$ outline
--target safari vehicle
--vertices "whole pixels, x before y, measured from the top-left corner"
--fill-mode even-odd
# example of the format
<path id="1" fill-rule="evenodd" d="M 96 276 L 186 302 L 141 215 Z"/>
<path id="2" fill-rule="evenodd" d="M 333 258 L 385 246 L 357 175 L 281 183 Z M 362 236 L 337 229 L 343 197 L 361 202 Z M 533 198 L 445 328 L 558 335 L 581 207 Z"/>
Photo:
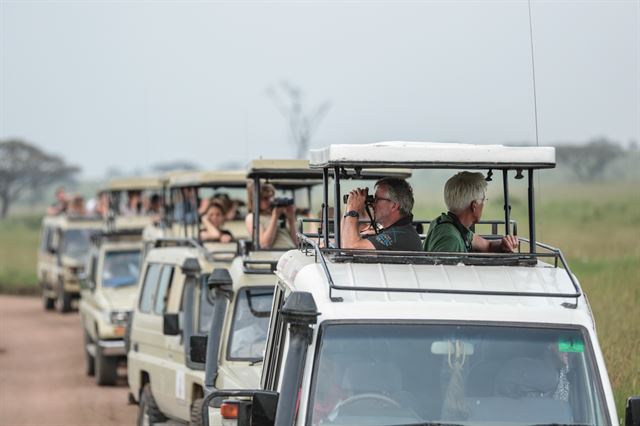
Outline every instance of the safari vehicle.
<path id="1" fill-rule="evenodd" d="M 208 275 L 214 268 L 227 267 L 238 252 L 238 242 L 224 243 L 199 240 L 197 208 L 201 199 L 218 191 L 241 192 L 244 197 L 246 189 L 246 172 L 225 172 L 201 172 L 185 173 L 170 177 L 168 184 L 171 202 L 166 215 L 166 224 L 160 233 L 161 237 L 154 240 L 145 240 L 146 249 L 135 306 L 130 320 L 127 374 L 131 399 L 139 404 L 138 424 L 152 424 L 167 421 L 201 423 L 201 405 L 204 394 L 204 363 L 195 361 L 191 355 L 191 337 L 206 334 L 209 329 L 214 303 L 207 286 Z M 226 222 L 236 239 L 246 238 L 246 228 L 242 220 Z"/>
<path id="2" fill-rule="evenodd" d="M 260 389 L 215 390 L 206 397 L 203 406 L 219 406 L 227 425 L 441 425 L 550 424 L 617 425 L 618 420 L 612 393 L 588 300 L 560 251 L 536 240 L 534 193 L 534 172 L 555 166 L 555 148 L 487 146 L 456 144 L 391 142 L 366 145 L 334 145 L 312 152 L 311 166 L 324 170 L 324 230 L 328 229 L 328 171 L 352 168 L 387 167 L 467 169 L 501 171 L 505 208 L 500 230 L 509 235 L 512 225 L 508 188 L 512 178 L 528 177 L 528 238 L 521 237 L 518 253 L 500 254 L 403 252 L 341 249 L 340 244 L 340 172 L 334 175 L 334 234 L 322 233 L 321 242 L 301 235 L 302 248 L 284 253 L 277 265 L 278 284 L 275 291 Z M 637 412 L 637 398 L 629 405 Z"/>
<path id="3" fill-rule="evenodd" d="M 38 254 L 37 274 L 39 283 L 42 289 L 43 306 L 45 310 L 51 310 L 55 307 L 62 313 L 70 312 L 72 305 L 72 301 L 79 298 L 80 290 L 79 274 L 83 271 L 91 235 L 101 231 L 103 224 L 101 218 L 61 215 L 57 216 L 48 216 L 43 219 L 41 239 Z"/>
<path id="4" fill-rule="evenodd" d="M 90 376 L 95 375 L 97 385 L 114 385 L 118 379 L 117 368 L 119 364 L 126 362 L 126 355 L 124 339 L 127 321 L 135 302 L 141 259 L 142 244 L 141 235 L 142 230 L 133 218 L 121 217 L 115 220 L 110 229 L 92 236 L 86 270 L 81 281 L 81 296 L 79 304 L 80 319 L 84 337 L 83 341 L 85 360 L 85 373 Z"/>
<path id="5" fill-rule="evenodd" d="M 260 246 L 260 228 L 254 215 L 251 248 L 243 250 L 243 255 L 235 259 L 229 271 L 217 270 L 208 283 L 215 300 L 214 315 L 207 342 L 199 336 L 201 343 L 192 346 L 206 349 L 206 361 L 205 392 L 206 396 L 217 389 L 238 389 L 255 388 L 259 386 L 268 325 L 276 279 L 273 273 L 277 262 L 287 249 L 264 248 Z M 305 213 L 312 210 L 311 190 L 322 183 L 322 170 L 309 169 L 308 160 L 254 160 L 250 166 L 248 176 L 253 182 L 253 205 L 258 205 L 261 185 L 265 182 L 272 184 L 278 191 L 296 205 L 299 211 Z M 360 179 L 378 179 L 384 176 L 409 177 L 411 172 L 405 170 L 387 170 L 383 171 L 365 171 Z M 223 421 L 219 410 L 210 407 L 208 414 L 209 424 L 222 425 Z M 307 218 L 305 223 L 299 222 L 300 229 L 317 230 L 320 220 Z M 285 197 L 276 197 L 278 201 L 284 203 Z"/>

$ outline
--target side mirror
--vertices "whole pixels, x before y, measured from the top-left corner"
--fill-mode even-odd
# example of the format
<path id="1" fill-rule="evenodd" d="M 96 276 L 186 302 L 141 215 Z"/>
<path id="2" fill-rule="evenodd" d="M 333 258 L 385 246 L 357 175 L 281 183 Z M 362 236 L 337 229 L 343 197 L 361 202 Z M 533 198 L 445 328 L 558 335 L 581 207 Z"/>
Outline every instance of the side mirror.
<path id="1" fill-rule="evenodd" d="M 640 396 L 634 396 L 627 399 L 625 414 L 625 426 L 640 426 Z"/>
<path id="2" fill-rule="evenodd" d="M 174 336 L 180 334 L 179 319 L 179 313 L 164 313 L 163 318 L 163 335 L 169 335 Z"/>
<path id="3" fill-rule="evenodd" d="M 204 364 L 206 361 L 206 350 L 208 337 L 201 335 L 194 335 L 190 337 L 190 357 L 192 362 Z"/>
<path id="4" fill-rule="evenodd" d="M 92 291 L 95 289 L 95 283 L 89 279 L 89 278 L 86 272 L 81 272 L 78 274 L 78 278 L 80 285 L 81 289 L 84 289 Z"/>

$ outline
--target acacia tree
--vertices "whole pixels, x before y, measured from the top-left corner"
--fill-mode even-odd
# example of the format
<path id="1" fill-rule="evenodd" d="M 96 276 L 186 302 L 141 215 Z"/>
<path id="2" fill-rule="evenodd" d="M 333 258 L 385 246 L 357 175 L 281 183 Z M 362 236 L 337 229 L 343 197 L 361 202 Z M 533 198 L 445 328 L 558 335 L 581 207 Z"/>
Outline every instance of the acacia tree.
<path id="1" fill-rule="evenodd" d="M 36 146 L 17 139 L 0 141 L 0 218 L 5 218 L 12 203 L 17 200 L 21 192 L 26 189 L 37 190 L 42 186 L 69 179 L 76 173 L 80 171 L 79 167 L 67 164 L 61 157 L 46 153 Z"/>
<path id="2" fill-rule="evenodd" d="M 296 154 L 296 158 L 305 158 L 308 151 L 311 139 L 321 121 L 327 113 L 330 107 L 330 102 L 326 101 L 322 103 L 310 112 L 306 112 L 303 103 L 303 94 L 301 89 L 285 81 L 275 88 L 269 88 L 267 91 L 268 96 L 272 99 L 276 107 L 287 121 L 288 128 L 290 139 L 294 147 Z"/>
<path id="3" fill-rule="evenodd" d="M 556 153 L 558 162 L 567 165 L 580 180 L 587 181 L 592 181 L 602 177 L 607 165 L 624 154 L 622 147 L 616 143 L 603 138 L 589 141 L 588 143 L 581 145 L 562 145 L 556 147 Z"/>

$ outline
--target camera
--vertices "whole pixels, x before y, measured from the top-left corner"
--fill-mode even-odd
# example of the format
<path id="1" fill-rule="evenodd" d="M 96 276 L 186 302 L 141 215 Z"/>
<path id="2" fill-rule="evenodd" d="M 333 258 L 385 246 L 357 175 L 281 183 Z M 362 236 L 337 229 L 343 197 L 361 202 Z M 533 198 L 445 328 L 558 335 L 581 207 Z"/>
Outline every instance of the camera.
<path id="1" fill-rule="evenodd" d="M 294 204 L 294 202 L 293 198 L 281 197 L 276 197 L 271 201 L 270 205 L 272 208 L 285 207 L 286 207 L 290 206 Z"/>
<path id="2" fill-rule="evenodd" d="M 367 195 L 365 203 L 367 204 L 365 205 L 373 205 L 375 200 L 375 199 L 374 195 L 369 195 L 371 194 Z M 343 197 L 343 203 L 346 204 L 349 196 L 349 194 L 344 194 Z"/>

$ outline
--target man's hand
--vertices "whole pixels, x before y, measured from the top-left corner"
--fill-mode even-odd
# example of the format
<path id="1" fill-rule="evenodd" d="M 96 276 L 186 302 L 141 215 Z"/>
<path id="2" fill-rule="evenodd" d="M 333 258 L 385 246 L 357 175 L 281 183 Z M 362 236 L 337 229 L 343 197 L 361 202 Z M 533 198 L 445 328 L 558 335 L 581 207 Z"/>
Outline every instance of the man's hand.
<path id="1" fill-rule="evenodd" d="M 346 211 L 356 210 L 362 217 L 365 213 L 365 206 L 366 200 L 368 193 L 368 188 L 358 188 L 351 191 L 348 198 L 346 207 Z"/>
<path id="2" fill-rule="evenodd" d="M 518 246 L 518 240 L 517 236 L 511 235 L 507 235 L 502 238 L 501 242 L 500 247 L 503 252 L 509 253 L 514 252 L 517 250 Z"/>

